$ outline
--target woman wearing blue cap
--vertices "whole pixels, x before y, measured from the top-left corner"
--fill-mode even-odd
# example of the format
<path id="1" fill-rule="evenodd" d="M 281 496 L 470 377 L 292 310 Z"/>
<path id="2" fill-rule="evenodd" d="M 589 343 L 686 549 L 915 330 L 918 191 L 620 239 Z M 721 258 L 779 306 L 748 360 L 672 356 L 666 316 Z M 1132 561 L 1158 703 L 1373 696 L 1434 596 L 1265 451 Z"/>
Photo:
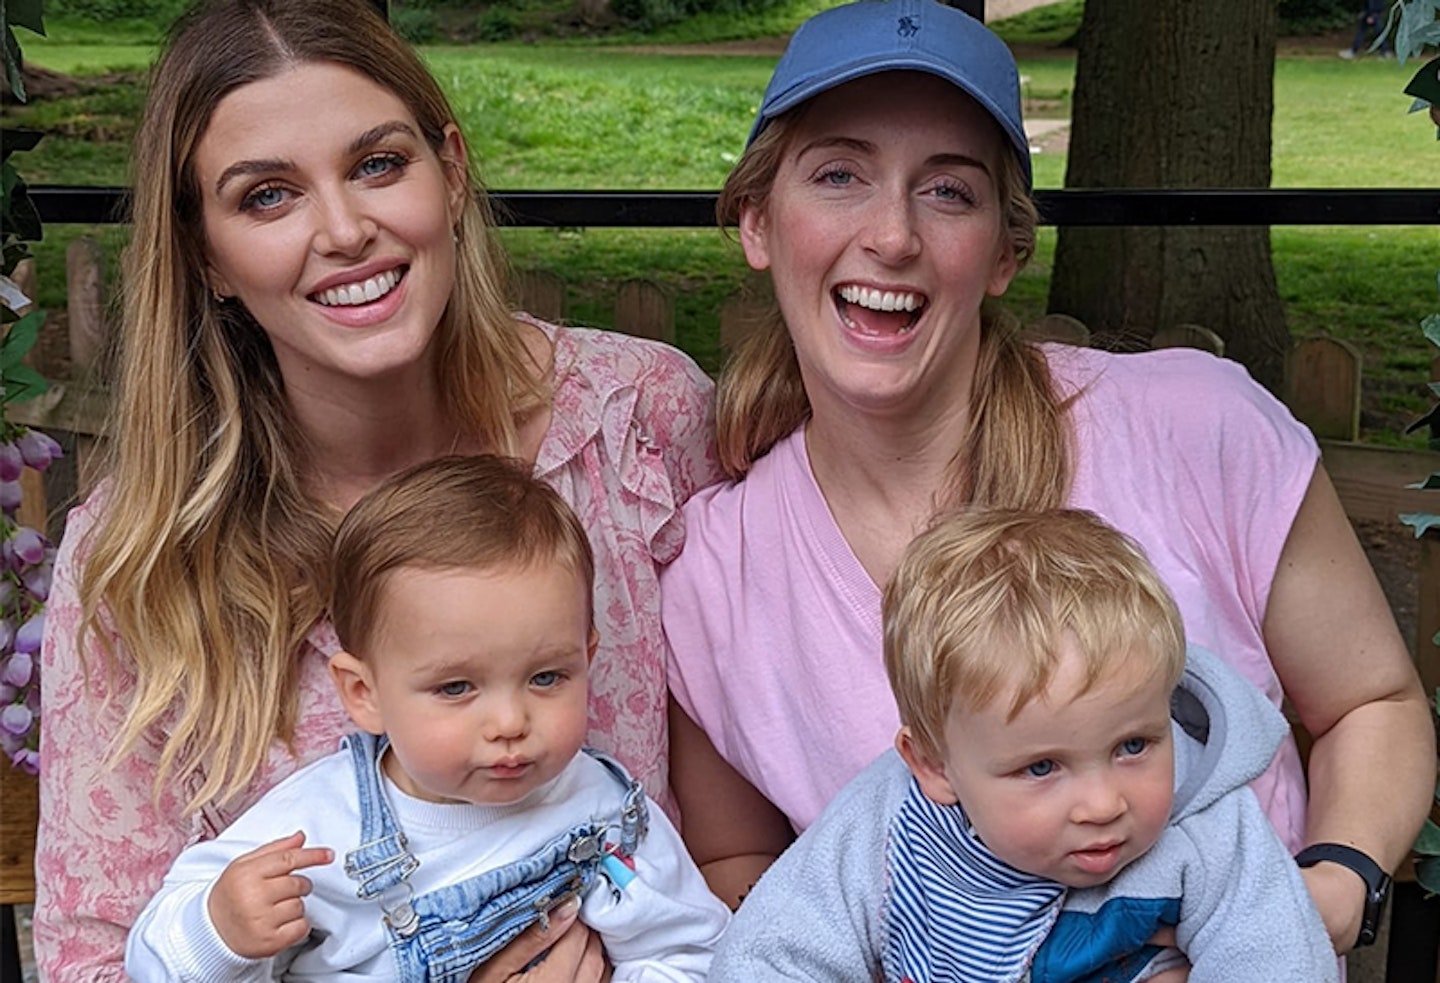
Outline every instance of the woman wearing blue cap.
<path id="1" fill-rule="evenodd" d="M 892 743 L 899 721 L 881 661 L 880 596 L 904 548 L 938 510 L 964 504 L 1088 508 L 1138 541 L 1178 602 L 1189 640 L 1219 654 L 1277 705 L 1287 698 L 1315 740 L 1307 777 L 1292 738 L 1252 787 L 1287 847 L 1302 854 L 1305 878 L 1338 953 L 1372 937 L 1389 878 L 1413 841 L 1433 790 L 1434 742 L 1427 704 L 1390 612 L 1325 472 L 1313 436 L 1235 363 L 1182 349 L 1130 355 L 1020 342 L 983 303 L 1001 294 L 1033 250 L 1036 221 L 1015 64 L 1004 44 L 970 16 L 928 0 L 853 3 L 818 14 L 796 32 L 769 85 L 746 149 L 720 196 L 721 221 L 736 225 L 748 263 L 771 272 L 778 308 L 771 323 L 734 358 L 719 386 L 721 460 L 734 481 L 698 494 L 684 509 L 688 546 L 662 577 L 664 625 L 673 651 L 672 775 L 691 847 L 719 893 L 734 902 L 792 835 L 810 824 L 838 790 Z"/>

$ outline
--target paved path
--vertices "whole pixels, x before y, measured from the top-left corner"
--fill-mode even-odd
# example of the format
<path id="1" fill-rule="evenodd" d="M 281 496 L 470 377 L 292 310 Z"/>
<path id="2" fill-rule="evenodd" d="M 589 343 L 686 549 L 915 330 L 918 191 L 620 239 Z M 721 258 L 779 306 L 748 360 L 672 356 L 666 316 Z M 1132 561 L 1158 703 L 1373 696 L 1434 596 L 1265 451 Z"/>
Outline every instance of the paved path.
<path id="1" fill-rule="evenodd" d="M 1053 4 L 1056 0 L 985 0 L 985 21 L 990 22 L 1001 20 L 1035 8 Z"/>

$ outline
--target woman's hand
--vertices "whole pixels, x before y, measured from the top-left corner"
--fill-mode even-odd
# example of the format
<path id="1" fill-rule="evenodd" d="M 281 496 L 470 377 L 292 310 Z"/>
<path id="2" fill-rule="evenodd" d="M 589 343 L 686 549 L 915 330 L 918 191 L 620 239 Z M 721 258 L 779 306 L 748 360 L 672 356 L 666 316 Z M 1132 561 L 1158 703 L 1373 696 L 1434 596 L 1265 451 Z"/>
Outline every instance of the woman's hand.
<path id="1" fill-rule="evenodd" d="M 548 927 L 538 923 L 517 937 L 491 959 L 473 972 L 468 983 L 609 983 L 610 973 L 599 937 L 578 920 L 580 900 L 572 898 L 550 912 Z M 543 954 L 543 960 L 525 969 Z"/>

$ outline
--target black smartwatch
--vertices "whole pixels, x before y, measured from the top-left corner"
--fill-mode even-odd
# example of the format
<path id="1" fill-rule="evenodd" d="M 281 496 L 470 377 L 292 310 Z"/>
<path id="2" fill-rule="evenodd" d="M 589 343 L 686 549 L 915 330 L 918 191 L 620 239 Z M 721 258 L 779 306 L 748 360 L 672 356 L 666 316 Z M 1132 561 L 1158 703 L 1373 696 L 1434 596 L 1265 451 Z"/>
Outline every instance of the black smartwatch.
<path id="1" fill-rule="evenodd" d="M 1304 868 L 1326 861 L 1336 863 L 1353 871 L 1363 880 L 1366 888 L 1366 896 L 1362 922 L 1355 947 L 1369 946 L 1375 942 L 1383 912 L 1391 891 L 1391 879 L 1373 859 L 1358 849 L 1338 843 L 1317 843 L 1303 849 L 1294 857 L 1299 867 Z"/>

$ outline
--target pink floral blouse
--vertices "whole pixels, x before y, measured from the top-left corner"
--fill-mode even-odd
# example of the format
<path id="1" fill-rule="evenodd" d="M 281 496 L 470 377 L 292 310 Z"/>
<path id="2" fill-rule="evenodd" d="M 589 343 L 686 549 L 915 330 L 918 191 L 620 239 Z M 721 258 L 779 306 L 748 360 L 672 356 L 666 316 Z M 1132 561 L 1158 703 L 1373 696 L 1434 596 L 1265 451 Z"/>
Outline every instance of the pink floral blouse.
<path id="1" fill-rule="evenodd" d="M 556 354 L 554 414 L 535 468 L 574 507 L 589 531 L 596 556 L 596 622 L 601 638 L 591 675 L 590 741 L 619 758 L 670 811 L 666 722 L 666 672 L 656 568 L 677 556 L 685 536 L 678 507 L 695 491 L 721 477 L 714 453 L 712 383 L 687 356 L 668 346 L 608 332 L 562 328 L 527 319 L 554 339 Z M 165 734 L 158 731 L 136 752 L 111 769 L 103 763 L 133 679 L 83 674 L 75 640 L 79 621 L 78 574 L 103 495 L 71 511 L 56 565 L 42 655 L 44 707 L 40 817 L 34 938 L 40 973 L 50 983 L 122 980 L 126 930 L 184 846 L 214 836 L 275 783 L 333 749 L 350 726 L 329 680 L 325 663 L 338 646 L 329 620 L 316 624 L 300 653 L 299 719 L 293 756 L 277 743 L 264 769 L 237 801 L 207 806 L 190 817 L 181 814 L 195 784 L 174 782 L 154 801 L 151 784 Z"/>

